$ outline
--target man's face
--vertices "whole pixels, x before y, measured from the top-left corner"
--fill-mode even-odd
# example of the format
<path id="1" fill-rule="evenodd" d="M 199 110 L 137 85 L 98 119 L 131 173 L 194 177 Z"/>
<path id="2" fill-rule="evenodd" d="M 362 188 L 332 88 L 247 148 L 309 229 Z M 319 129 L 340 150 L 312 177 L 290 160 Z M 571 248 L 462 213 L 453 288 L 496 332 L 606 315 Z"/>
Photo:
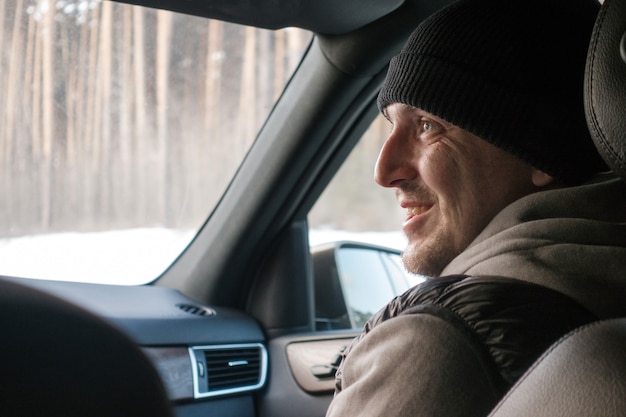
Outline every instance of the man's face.
<path id="1" fill-rule="evenodd" d="M 392 130 L 381 150 L 376 166 L 375 179 L 382 186 L 395 188 L 399 203 L 408 213 L 402 229 L 409 241 L 403 256 L 404 264 L 410 272 L 437 277 L 446 265 L 466 248 L 498 212 L 510 203 L 521 197 L 537 190 L 533 182 L 533 173 L 538 171 L 517 158 L 464 130 L 426 112 L 407 105 L 394 103 L 386 108 L 385 114 L 392 124 Z"/>

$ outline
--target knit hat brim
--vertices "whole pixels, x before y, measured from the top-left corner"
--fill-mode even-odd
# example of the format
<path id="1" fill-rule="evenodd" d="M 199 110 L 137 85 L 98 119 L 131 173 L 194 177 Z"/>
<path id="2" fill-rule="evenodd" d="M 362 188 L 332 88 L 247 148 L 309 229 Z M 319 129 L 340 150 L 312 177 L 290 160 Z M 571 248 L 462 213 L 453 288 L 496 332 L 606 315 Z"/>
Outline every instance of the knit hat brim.
<path id="1" fill-rule="evenodd" d="M 396 102 L 410 105 L 436 115 L 511 153 L 532 165 L 558 178 L 563 174 L 542 163 L 540 159 L 533 154 L 539 150 L 542 154 L 551 151 L 548 149 L 528 149 L 524 146 L 509 146 L 509 141 L 518 144 L 526 142 L 520 136 L 528 129 L 528 120 L 539 117 L 534 108 L 535 100 L 519 95 L 513 100 L 511 93 L 479 75 L 465 69 L 458 68 L 434 57 L 404 53 L 396 56 L 391 61 L 385 86 L 381 91 L 378 100 L 378 105 L 381 112 L 388 104 Z M 507 141 L 500 140 L 507 137 Z"/>

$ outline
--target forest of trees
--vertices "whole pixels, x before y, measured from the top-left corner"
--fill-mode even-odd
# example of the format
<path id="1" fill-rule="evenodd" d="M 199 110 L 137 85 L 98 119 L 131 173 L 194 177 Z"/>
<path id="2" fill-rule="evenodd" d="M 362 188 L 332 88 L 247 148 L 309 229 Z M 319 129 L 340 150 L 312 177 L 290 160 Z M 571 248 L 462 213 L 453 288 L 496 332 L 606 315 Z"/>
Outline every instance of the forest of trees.
<path id="1" fill-rule="evenodd" d="M 118 228 L 156 226 L 196 229 L 218 199 L 310 41 L 311 33 L 291 28 L 273 32 L 99 0 L 0 0 L 0 171 L 0 237 L 61 231 L 93 231 Z M 371 181 L 371 162 L 365 180 Z"/>

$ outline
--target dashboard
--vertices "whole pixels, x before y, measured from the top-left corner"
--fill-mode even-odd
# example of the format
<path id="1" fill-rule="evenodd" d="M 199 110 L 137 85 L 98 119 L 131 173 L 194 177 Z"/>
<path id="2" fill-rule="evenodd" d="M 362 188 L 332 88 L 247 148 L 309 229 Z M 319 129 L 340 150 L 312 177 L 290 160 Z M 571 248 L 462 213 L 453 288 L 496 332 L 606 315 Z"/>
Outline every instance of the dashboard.
<path id="1" fill-rule="evenodd" d="M 139 345 L 159 373 L 168 396 L 178 416 L 214 415 L 231 416 L 255 416 L 251 393 L 262 388 L 266 382 L 268 366 L 268 356 L 263 333 L 258 325 L 252 318 L 233 310 L 204 306 L 190 299 L 177 291 L 160 287 L 144 286 L 134 287 L 11 278 L 2 278 L 10 281 L 48 293 L 85 309 L 120 329 Z"/>

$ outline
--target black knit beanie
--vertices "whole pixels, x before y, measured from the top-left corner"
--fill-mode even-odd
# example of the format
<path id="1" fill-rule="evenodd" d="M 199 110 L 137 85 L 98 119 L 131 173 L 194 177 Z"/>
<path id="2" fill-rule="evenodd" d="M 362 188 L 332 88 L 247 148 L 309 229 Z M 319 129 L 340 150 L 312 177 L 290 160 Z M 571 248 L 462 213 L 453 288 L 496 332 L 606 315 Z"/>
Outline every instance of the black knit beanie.
<path id="1" fill-rule="evenodd" d="M 472 133 L 569 185 L 579 184 L 595 173 L 607 169 L 593 145 L 585 120 L 583 100 L 583 82 L 588 45 L 599 5 L 596 0 L 461 0 L 438 12 L 423 22 L 413 33 L 400 53 L 391 60 L 389 71 L 378 98 L 378 106 L 381 111 L 392 102 L 404 103 L 424 110 Z"/>

